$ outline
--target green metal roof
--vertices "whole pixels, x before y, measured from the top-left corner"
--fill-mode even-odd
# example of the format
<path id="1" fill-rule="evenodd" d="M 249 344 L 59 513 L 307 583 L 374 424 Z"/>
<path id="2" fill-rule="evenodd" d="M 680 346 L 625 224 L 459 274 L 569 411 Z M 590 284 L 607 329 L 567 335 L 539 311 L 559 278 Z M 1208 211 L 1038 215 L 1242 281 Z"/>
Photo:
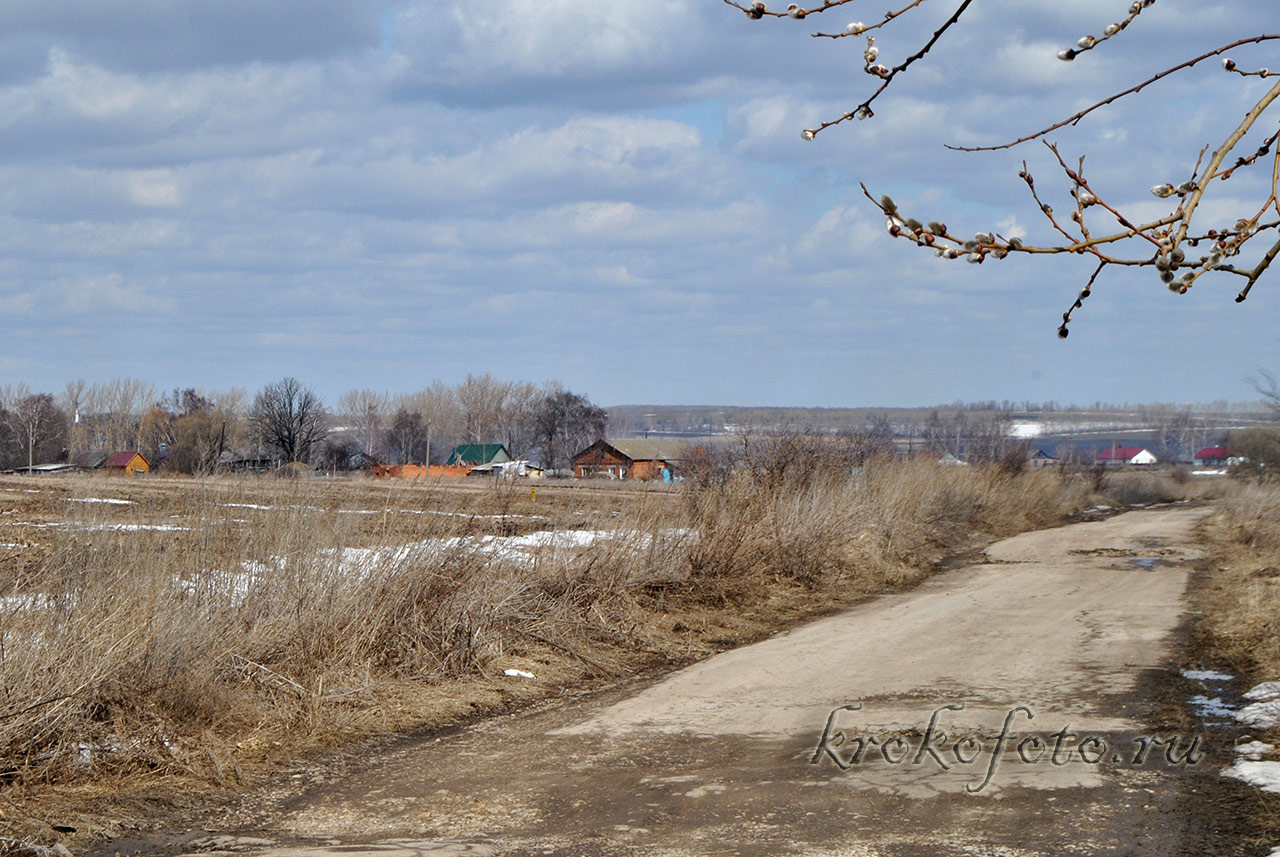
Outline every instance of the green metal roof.
<path id="1" fill-rule="evenodd" d="M 446 462 L 447 465 L 454 466 L 458 465 L 469 466 L 475 466 L 485 464 L 507 462 L 513 460 L 503 444 L 464 444 L 456 447 Z"/>

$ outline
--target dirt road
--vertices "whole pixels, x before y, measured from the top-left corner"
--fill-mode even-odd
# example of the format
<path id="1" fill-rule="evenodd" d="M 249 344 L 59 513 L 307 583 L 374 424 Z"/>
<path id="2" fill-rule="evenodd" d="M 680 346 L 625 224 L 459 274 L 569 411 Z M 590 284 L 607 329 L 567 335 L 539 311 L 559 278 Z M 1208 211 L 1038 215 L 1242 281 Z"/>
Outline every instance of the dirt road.
<path id="1" fill-rule="evenodd" d="M 984 563 L 939 575 L 913 591 L 874 599 L 855 609 L 725 654 L 643 687 L 630 686 L 480 723 L 445 737 L 401 741 L 372 757 L 307 773 L 222 815 L 218 833 L 183 840 L 182 850 L 231 850 L 324 855 L 365 850 L 382 854 L 910 855 L 1245 854 L 1230 818 L 1216 808 L 1231 798 L 1210 757 L 1200 758 L 1208 741 L 1177 713 L 1177 630 L 1184 619 L 1196 510 L 1135 511 L 1109 520 L 1028 534 L 993 545 Z"/>

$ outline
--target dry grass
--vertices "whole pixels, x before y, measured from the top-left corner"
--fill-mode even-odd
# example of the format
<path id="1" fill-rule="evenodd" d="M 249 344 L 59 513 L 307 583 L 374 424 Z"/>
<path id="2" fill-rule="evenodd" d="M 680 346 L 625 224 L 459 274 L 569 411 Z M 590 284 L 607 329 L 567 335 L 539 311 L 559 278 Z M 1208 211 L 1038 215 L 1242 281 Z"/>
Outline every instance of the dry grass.
<path id="1" fill-rule="evenodd" d="M 1252 682 L 1280 680 L 1280 486 L 1262 483 L 1246 485 L 1219 504 L 1219 511 L 1205 528 L 1210 540 L 1212 563 L 1200 598 L 1204 625 L 1210 636 L 1213 654 L 1231 665 L 1234 673 Z"/>
<path id="2" fill-rule="evenodd" d="M 868 460 L 856 471 L 782 462 L 766 457 L 725 463 L 676 490 L 540 485 L 534 500 L 527 485 L 413 485 L 315 480 L 0 480 L 0 544 L 0 584 L 0 799 L 54 783 L 65 789 L 95 782 L 113 791 L 177 777 L 186 784 L 235 785 L 276 761 L 364 736 L 442 724 L 577 683 L 622 677 L 660 665 L 683 663 L 923 576 L 943 557 L 987 538 L 1052 524 L 1097 501 L 1090 479 L 1047 470 L 1014 472 L 1001 466 L 948 468 L 926 461 Z M 0 812 L 0 829 L 48 839 L 48 830 Z M 507 668 L 535 673 L 534 681 L 504 676 Z M 129 504 L 77 501 L 127 499 Z"/>

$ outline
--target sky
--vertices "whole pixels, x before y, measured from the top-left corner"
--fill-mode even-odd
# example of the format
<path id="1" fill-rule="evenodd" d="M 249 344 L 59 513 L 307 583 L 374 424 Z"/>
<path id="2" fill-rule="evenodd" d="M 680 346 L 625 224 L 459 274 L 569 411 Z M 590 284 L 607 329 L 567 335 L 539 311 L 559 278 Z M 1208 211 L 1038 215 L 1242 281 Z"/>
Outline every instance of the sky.
<path id="1" fill-rule="evenodd" d="M 1041 193 L 1065 213 L 1071 189 L 1042 143 L 977 155 L 943 148 L 1004 142 L 1057 121 L 1186 57 L 1276 27 L 1275 0 L 1159 0 L 1118 37 L 1068 63 L 1055 53 L 1123 16 L 1130 0 L 984 0 L 878 100 L 874 119 L 838 125 L 805 142 L 800 131 L 852 109 L 877 83 L 863 71 L 864 38 L 812 39 L 882 15 L 884 4 L 858 0 L 803 19 L 752 20 L 719 0 L 421 0 L 220 0 L 6 0 L 0 16 L 0 381 L 58 393 L 69 379 L 143 378 L 161 388 L 249 389 L 292 375 L 332 400 L 353 387 L 401 393 L 486 372 L 504 380 L 556 380 L 600 403 L 906 407 L 964 400 L 1199 402 L 1256 398 L 1245 380 L 1260 368 L 1280 372 L 1280 270 L 1262 279 L 1247 302 L 1236 305 L 1237 277 L 1204 278 L 1185 296 L 1172 295 L 1149 268 L 1107 271 L 1062 341 L 1055 330 L 1093 266 L 1080 256 L 1017 257 L 975 265 L 938 258 L 886 233 L 884 216 L 862 196 L 860 181 L 920 220 L 942 220 L 962 235 L 991 230 L 1045 244 L 1054 236 L 1016 174 L 1025 159 Z M 1164 214 L 1148 187 L 1188 179 L 1200 148 L 1219 144 L 1271 82 L 1229 75 L 1212 59 L 1049 136 L 1112 205 L 1136 218 Z M 881 61 L 892 65 L 919 48 L 953 7 L 932 0 L 876 33 Z M 1202 210 L 1228 224 L 1266 201 L 1269 163 L 1207 195 Z M 1241 67 L 1280 66 L 1268 42 L 1231 53 Z"/>

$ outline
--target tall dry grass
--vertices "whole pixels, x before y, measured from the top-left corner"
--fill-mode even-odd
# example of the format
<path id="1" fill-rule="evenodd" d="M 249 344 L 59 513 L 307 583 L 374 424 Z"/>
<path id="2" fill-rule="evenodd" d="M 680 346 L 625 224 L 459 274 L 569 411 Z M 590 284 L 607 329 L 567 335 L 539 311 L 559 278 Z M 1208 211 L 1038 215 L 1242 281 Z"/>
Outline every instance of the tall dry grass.
<path id="1" fill-rule="evenodd" d="M 1230 663 L 1234 672 L 1250 681 L 1280 681 L 1280 487 L 1272 483 L 1246 483 L 1218 504 L 1218 511 L 1207 527 L 1211 546 L 1211 566 L 1197 597 L 1214 656 Z"/>
<path id="2" fill-rule="evenodd" d="M 995 465 L 976 467 L 943 467 L 930 460 L 873 459 L 856 468 L 806 472 L 780 476 L 771 467 L 739 466 L 690 494 L 692 527 L 703 536 L 690 551 L 689 568 L 703 595 L 729 599 L 757 597 L 758 589 L 781 576 L 814 587 L 851 582 L 870 592 L 917 576 L 947 555 L 989 536 L 1007 534 L 1054 523 L 1089 504 L 1090 488 L 1085 480 L 1042 469 L 1014 471 Z"/>
<path id="3" fill-rule="evenodd" d="M 71 509 L 46 558 L 0 580 L 0 783 L 80 781 L 113 773 L 178 773 L 214 781 L 236 778 L 239 765 L 279 745 L 284 756 L 300 745 L 435 721 L 405 709 L 403 689 L 500 676 L 505 665 L 555 653 L 594 672 L 618 675 L 676 651 L 670 614 L 698 610 L 708 626 L 729 625 L 751 612 L 755 631 L 919 577 L 946 555 L 984 538 L 1051 524 L 1095 501 L 1089 480 L 1052 471 L 991 466 L 948 469 L 927 461 L 818 459 L 786 446 L 784 458 L 766 449 L 705 468 L 678 493 L 639 495 L 626 516 L 568 491 L 554 522 L 525 516 L 515 488 L 501 486 L 463 493 L 390 492 L 372 516 L 334 507 L 331 485 L 299 481 L 278 489 L 270 509 L 249 493 L 238 504 L 222 484 L 192 481 L 152 503 L 157 529 L 118 529 L 121 510 L 87 504 Z"/>

